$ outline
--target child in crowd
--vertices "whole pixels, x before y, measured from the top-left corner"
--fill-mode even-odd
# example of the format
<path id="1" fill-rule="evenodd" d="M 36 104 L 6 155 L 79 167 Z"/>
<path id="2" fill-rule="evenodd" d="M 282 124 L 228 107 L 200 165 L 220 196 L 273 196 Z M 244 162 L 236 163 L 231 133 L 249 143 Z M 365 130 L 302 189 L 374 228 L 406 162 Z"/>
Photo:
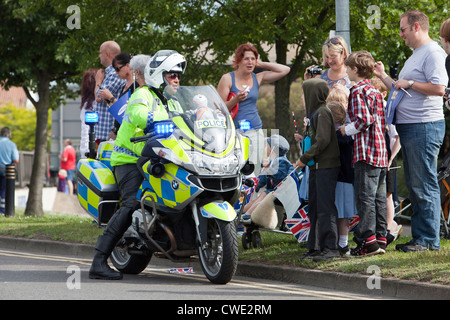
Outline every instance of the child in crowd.
<path id="1" fill-rule="evenodd" d="M 337 138 L 340 154 L 340 159 L 341 165 L 336 187 L 335 203 L 338 213 L 338 231 L 339 233 L 338 248 L 342 256 L 349 252 L 348 242 L 349 224 L 350 219 L 356 215 L 356 208 L 355 204 L 353 183 L 354 179 L 354 175 L 352 166 L 353 146 L 353 139 L 349 136 L 343 136 L 337 128 L 347 122 L 347 111 L 342 102 L 335 100 L 327 103 L 327 107 L 331 110 L 335 123 Z"/>
<path id="2" fill-rule="evenodd" d="M 68 193 L 66 181 L 67 177 L 67 171 L 63 169 L 60 169 L 58 173 L 58 184 L 57 191 L 59 192 Z"/>
<path id="3" fill-rule="evenodd" d="M 394 219 L 395 213 L 395 209 L 393 196 L 395 192 L 396 188 L 397 164 L 397 155 L 401 148 L 399 136 L 394 125 L 392 124 L 388 124 L 385 136 L 388 156 L 388 166 L 386 176 L 386 195 L 387 217 L 387 227 L 388 233 L 386 237 L 388 244 L 397 239 L 403 229 L 402 225 L 398 224 Z M 372 84 L 379 90 L 383 97 L 385 99 L 389 90 L 384 83 L 376 76 L 371 79 Z M 385 100 L 383 104 L 386 105 Z"/>
<path id="4" fill-rule="evenodd" d="M 339 236 L 338 247 L 342 256 L 349 252 L 348 241 L 349 225 L 350 219 L 357 215 L 354 197 L 354 190 L 353 185 L 354 177 L 352 165 L 353 147 L 353 139 L 349 136 L 343 136 L 338 129 L 336 132 L 340 153 L 341 168 L 338 177 L 336 188 L 336 197 L 335 202 L 338 213 L 338 228 Z M 336 129 L 349 121 L 347 112 L 348 102 L 348 88 L 341 86 L 342 88 L 338 87 L 331 90 L 327 100 L 327 105 L 333 114 Z"/>
<path id="5" fill-rule="evenodd" d="M 300 259 L 309 258 L 318 261 L 335 258 L 340 256 L 337 246 L 338 240 L 337 221 L 338 213 L 334 202 L 337 178 L 340 170 L 339 148 L 332 113 L 326 106 L 326 100 L 330 90 L 327 82 L 321 79 L 313 78 L 303 82 L 303 91 L 307 117 L 310 123 L 309 132 L 311 139 L 311 147 L 301 156 L 296 165 L 301 168 L 314 158 L 314 164 L 309 166 L 310 170 L 309 181 L 309 203 L 308 214 L 311 224 L 307 247 L 309 251 Z"/>
<path id="6" fill-rule="evenodd" d="M 357 84 L 350 89 L 348 113 L 351 123 L 339 128 L 343 136 L 354 135 L 354 150 L 353 155 L 355 202 L 360 221 L 356 229 L 354 240 L 358 246 L 351 249 L 350 254 L 356 256 L 384 253 L 386 245 L 386 186 L 385 182 L 386 168 L 388 163 L 386 145 L 384 137 L 386 123 L 382 97 L 380 92 L 373 86 L 369 79 L 372 75 L 375 62 L 370 53 L 366 51 L 358 51 L 351 54 L 345 61 L 349 78 Z"/>
<path id="7" fill-rule="evenodd" d="M 259 180 L 255 190 L 256 193 L 263 187 L 267 188 L 255 199 L 246 204 L 243 211 L 245 214 L 242 216 L 243 220 L 248 220 L 251 214 L 262 201 L 268 193 L 272 192 L 278 184 L 284 180 L 290 172 L 294 170 L 294 167 L 291 162 L 287 159 L 286 155 L 290 149 L 288 141 L 283 137 L 279 135 L 272 135 L 271 137 L 267 138 L 265 148 L 268 159 L 263 160 L 262 165 L 263 169 L 259 177 Z"/>

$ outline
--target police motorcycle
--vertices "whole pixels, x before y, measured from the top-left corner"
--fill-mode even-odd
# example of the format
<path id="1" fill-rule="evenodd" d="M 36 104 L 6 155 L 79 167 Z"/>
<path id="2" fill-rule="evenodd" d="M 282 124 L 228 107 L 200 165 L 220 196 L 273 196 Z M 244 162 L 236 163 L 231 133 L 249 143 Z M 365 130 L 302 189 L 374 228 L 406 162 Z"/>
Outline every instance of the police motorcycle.
<path id="1" fill-rule="evenodd" d="M 243 173 L 248 176 L 253 170 L 253 165 L 249 163 L 249 140 L 236 130 L 227 108 L 213 86 L 180 86 L 175 93 L 165 90 L 164 94 L 182 107 L 183 112 L 171 112 L 169 121 L 155 122 L 151 132 L 144 136 L 131 139 L 136 143 L 145 143 L 137 165 L 144 178 L 136 197 L 140 207 L 133 214 L 132 223 L 112 252 L 110 259 L 114 266 L 123 274 L 138 274 L 146 268 L 152 257 L 165 258 L 175 262 L 199 259 L 204 273 L 212 283 L 225 284 L 231 280 L 237 268 L 238 250 L 236 211 L 232 205 L 239 199 Z M 102 142 L 98 149 L 96 158 L 81 159 L 77 164 L 78 196 L 81 206 L 96 219 L 99 225 L 105 225 L 120 205 L 119 191 L 109 159 L 113 146 L 111 142 Z M 93 132 L 95 119 L 89 123 Z"/>

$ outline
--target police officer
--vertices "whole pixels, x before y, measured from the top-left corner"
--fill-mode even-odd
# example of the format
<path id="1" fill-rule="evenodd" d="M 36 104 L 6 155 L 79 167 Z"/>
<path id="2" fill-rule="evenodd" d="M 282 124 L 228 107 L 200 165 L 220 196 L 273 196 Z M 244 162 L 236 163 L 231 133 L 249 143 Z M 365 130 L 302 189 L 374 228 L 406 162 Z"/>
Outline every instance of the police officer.
<path id="1" fill-rule="evenodd" d="M 131 95 L 123 121 L 118 132 L 111 158 L 111 162 L 117 179 L 122 200 L 121 207 L 111 218 L 102 236 L 99 236 L 95 249 L 95 255 L 89 273 L 91 279 L 117 280 L 123 278 L 121 273 L 109 267 L 107 260 L 117 243 L 131 224 L 133 213 L 137 204 L 136 195 L 142 182 L 143 178 L 136 165 L 137 161 L 146 142 L 132 143 L 129 138 L 143 136 L 155 121 L 165 120 L 169 118 L 168 110 L 182 112 L 180 105 L 176 102 L 166 99 L 162 93 L 166 85 L 176 91 L 180 82 L 181 74 L 185 72 L 186 62 L 185 57 L 172 50 L 161 50 L 156 53 L 147 66 L 145 70 L 146 85 L 136 91 Z"/>

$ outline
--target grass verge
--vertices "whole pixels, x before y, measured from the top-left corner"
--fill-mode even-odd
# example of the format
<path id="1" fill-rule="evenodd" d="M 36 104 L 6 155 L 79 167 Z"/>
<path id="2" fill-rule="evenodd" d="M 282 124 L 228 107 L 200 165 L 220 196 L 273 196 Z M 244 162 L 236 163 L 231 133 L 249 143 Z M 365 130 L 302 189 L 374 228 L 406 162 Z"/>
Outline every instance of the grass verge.
<path id="1" fill-rule="evenodd" d="M 102 234 L 103 230 L 97 227 L 92 218 L 52 213 L 46 213 L 43 217 L 25 216 L 17 209 L 14 217 L 6 217 L 0 216 L 0 235 L 16 237 L 23 237 L 35 239 L 61 241 L 88 244 L 95 244 L 98 236 Z"/>
<path id="2" fill-rule="evenodd" d="M 256 263 L 287 266 L 328 271 L 334 271 L 347 273 L 372 274 L 369 267 L 377 267 L 382 277 L 420 281 L 435 284 L 450 285 L 450 240 L 441 240 L 441 249 L 437 251 L 428 251 L 416 253 L 403 253 L 395 250 L 395 244 L 409 241 L 410 237 L 402 237 L 387 248 L 386 254 L 359 258 L 345 258 L 317 263 L 309 260 L 298 261 L 300 257 L 306 252 L 306 248 L 299 244 L 293 236 L 268 232 L 261 232 L 262 248 L 244 250 L 240 243 L 239 260 Z M 102 234 L 103 229 L 98 228 L 91 218 L 71 215 L 53 214 L 48 213 L 42 217 L 25 217 L 22 212 L 16 212 L 16 217 L 0 217 L 0 235 L 7 236 L 70 242 L 95 245 L 98 236 Z"/>
<path id="3" fill-rule="evenodd" d="M 290 266 L 327 271 L 334 271 L 346 273 L 355 273 L 359 274 L 372 275 L 374 266 L 379 270 L 382 277 L 426 282 L 434 284 L 450 285 L 450 240 L 441 239 L 441 249 L 437 251 L 428 251 L 413 253 L 408 253 L 400 252 L 395 250 L 395 245 L 401 243 L 406 243 L 412 238 L 408 237 L 401 237 L 396 241 L 388 246 L 385 254 L 366 257 L 350 258 L 341 258 L 323 262 L 314 262 L 310 260 L 306 260 L 300 261 L 299 258 L 308 250 L 298 243 L 295 238 L 289 235 L 267 232 L 261 232 L 262 246 L 260 249 L 255 249 L 243 250 L 240 245 L 240 261 L 278 265 Z M 356 245 L 350 242 L 350 247 Z"/>

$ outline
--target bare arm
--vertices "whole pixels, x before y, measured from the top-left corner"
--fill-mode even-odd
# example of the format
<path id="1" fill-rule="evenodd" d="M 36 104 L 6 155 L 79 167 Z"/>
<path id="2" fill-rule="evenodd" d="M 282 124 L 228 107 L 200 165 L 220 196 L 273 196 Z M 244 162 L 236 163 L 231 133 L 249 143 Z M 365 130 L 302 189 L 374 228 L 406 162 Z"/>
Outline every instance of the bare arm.
<path id="1" fill-rule="evenodd" d="M 415 81 L 413 85 L 411 86 L 410 87 L 409 80 L 404 79 L 400 79 L 395 82 L 395 88 L 398 89 L 405 88 L 403 89 L 408 89 L 410 88 L 425 95 L 434 96 L 444 96 L 445 92 L 445 86 L 436 84 L 419 82 Z"/>
<path id="2" fill-rule="evenodd" d="M 419 82 L 415 81 L 411 87 L 408 79 L 398 79 L 394 85 L 396 89 L 407 89 L 411 88 L 416 91 L 426 95 L 439 96 L 444 96 L 445 92 L 445 86 L 436 84 Z M 385 85 L 389 88 L 391 87 L 394 80 L 386 74 L 383 63 L 379 61 L 375 64 L 374 70 L 374 74 L 382 80 Z"/>
<path id="3" fill-rule="evenodd" d="M 271 83 L 276 81 L 287 75 L 290 71 L 290 67 L 280 64 L 276 63 L 264 62 L 258 61 L 256 66 L 263 69 L 267 69 L 268 71 L 261 72 L 256 75 L 259 81 L 259 84 L 262 85 L 267 83 Z"/>

